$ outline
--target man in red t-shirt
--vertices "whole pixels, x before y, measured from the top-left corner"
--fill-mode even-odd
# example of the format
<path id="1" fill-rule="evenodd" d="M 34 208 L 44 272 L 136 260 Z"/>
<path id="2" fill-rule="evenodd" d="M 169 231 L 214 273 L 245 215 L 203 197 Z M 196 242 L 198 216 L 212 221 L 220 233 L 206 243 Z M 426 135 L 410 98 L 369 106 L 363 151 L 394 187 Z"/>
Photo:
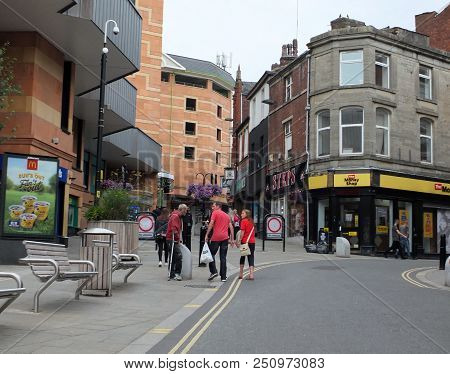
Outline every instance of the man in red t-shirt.
<path id="1" fill-rule="evenodd" d="M 215 255 L 220 248 L 220 274 L 222 283 L 227 281 L 227 270 L 226 261 L 229 239 L 231 234 L 231 243 L 234 244 L 234 229 L 229 215 L 222 210 L 222 204 L 220 203 L 214 202 L 212 206 L 213 211 L 207 231 L 205 239 L 207 242 L 212 229 L 213 231 L 212 237 L 210 239 L 210 250 L 213 258 L 213 262 L 209 263 L 209 268 L 211 273 L 208 280 L 212 280 L 218 276 L 215 260 Z"/>

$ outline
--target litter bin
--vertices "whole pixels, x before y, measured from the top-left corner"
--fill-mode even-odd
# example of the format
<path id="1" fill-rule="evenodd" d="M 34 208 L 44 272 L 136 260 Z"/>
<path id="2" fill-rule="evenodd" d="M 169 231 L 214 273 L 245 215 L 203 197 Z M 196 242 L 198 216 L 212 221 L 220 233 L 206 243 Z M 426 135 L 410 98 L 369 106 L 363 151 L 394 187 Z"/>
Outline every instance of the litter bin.
<path id="1" fill-rule="evenodd" d="M 112 260 L 114 237 L 116 234 L 112 231 L 101 228 L 90 228 L 80 232 L 81 240 L 80 259 L 92 261 L 95 265 L 98 275 L 94 276 L 85 286 L 81 291 L 82 295 L 95 296 L 111 296 L 112 282 Z M 96 244 L 94 240 L 108 242 L 108 244 Z"/>

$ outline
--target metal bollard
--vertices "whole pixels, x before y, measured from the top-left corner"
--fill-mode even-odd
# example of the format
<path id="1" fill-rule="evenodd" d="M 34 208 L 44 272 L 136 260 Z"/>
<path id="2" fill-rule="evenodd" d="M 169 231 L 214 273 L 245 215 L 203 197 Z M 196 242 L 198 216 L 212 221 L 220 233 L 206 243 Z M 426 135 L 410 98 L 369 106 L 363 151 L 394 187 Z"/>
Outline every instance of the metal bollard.
<path id="1" fill-rule="evenodd" d="M 206 267 L 206 264 L 202 263 L 200 263 L 200 259 L 203 247 L 205 242 L 205 238 L 207 230 L 207 228 L 206 221 L 202 221 L 202 225 L 200 231 L 200 238 L 199 255 L 198 259 L 199 265 L 197 266 L 202 267 Z"/>
<path id="2" fill-rule="evenodd" d="M 447 256 L 446 249 L 446 237 L 445 235 L 441 235 L 440 240 L 440 253 L 439 270 L 445 270 L 445 264 Z"/>

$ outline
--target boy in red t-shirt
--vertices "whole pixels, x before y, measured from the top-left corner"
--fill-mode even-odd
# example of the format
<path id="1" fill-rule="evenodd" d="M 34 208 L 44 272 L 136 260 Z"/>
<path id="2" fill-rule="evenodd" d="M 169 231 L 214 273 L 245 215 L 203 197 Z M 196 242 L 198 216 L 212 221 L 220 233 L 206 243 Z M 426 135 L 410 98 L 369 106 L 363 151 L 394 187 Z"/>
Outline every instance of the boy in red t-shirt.
<path id="1" fill-rule="evenodd" d="M 211 230 L 213 230 L 212 236 L 210 239 L 210 250 L 213 258 L 213 262 L 209 263 L 209 268 L 211 273 L 208 279 L 210 281 L 218 276 L 215 260 L 215 255 L 220 248 L 220 274 L 222 283 L 227 281 L 227 272 L 226 261 L 229 237 L 229 232 L 231 236 L 231 243 L 234 244 L 234 230 L 229 215 L 222 210 L 221 203 L 214 202 L 212 206 L 213 211 L 207 231 L 205 241 L 208 241 Z"/>

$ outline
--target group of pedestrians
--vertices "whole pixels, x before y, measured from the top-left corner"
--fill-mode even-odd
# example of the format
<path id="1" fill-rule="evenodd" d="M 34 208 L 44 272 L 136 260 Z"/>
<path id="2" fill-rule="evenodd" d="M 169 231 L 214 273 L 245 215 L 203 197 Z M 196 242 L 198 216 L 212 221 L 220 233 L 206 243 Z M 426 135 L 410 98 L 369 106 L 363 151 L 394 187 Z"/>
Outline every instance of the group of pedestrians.
<path id="1" fill-rule="evenodd" d="M 401 257 L 402 259 L 411 258 L 411 249 L 409 243 L 409 228 L 407 222 L 400 223 L 399 219 L 395 219 L 394 224 L 392 227 L 392 237 L 393 241 L 391 247 L 387 248 L 384 254 L 384 257 L 387 258 L 389 252 L 393 252 L 395 258 Z"/>
<path id="2" fill-rule="evenodd" d="M 249 243 L 250 255 L 240 257 L 240 266 L 239 279 L 243 279 L 243 274 L 246 256 L 249 264 L 249 280 L 254 280 L 255 227 L 249 210 L 243 210 L 240 217 L 235 209 L 230 215 L 224 211 L 221 203 L 215 201 L 212 205 L 212 211 L 205 238 L 209 246 L 213 261 L 209 263 L 210 274 L 207 280 L 211 281 L 220 275 L 222 283 L 227 281 L 227 256 L 229 246 L 239 248 L 240 244 Z M 180 244 L 185 245 L 191 251 L 191 237 L 193 222 L 189 209 L 185 204 L 180 204 L 178 208 L 171 213 L 166 207 L 156 213 L 155 238 L 158 255 L 158 266 L 162 267 L 164 254 L 164 264 L 169 267 L 169 280 L 176 280 L 181 281 L 182 255 Z M 219 252 L 220 268 L 218 273 L 215 258 Z"/>

